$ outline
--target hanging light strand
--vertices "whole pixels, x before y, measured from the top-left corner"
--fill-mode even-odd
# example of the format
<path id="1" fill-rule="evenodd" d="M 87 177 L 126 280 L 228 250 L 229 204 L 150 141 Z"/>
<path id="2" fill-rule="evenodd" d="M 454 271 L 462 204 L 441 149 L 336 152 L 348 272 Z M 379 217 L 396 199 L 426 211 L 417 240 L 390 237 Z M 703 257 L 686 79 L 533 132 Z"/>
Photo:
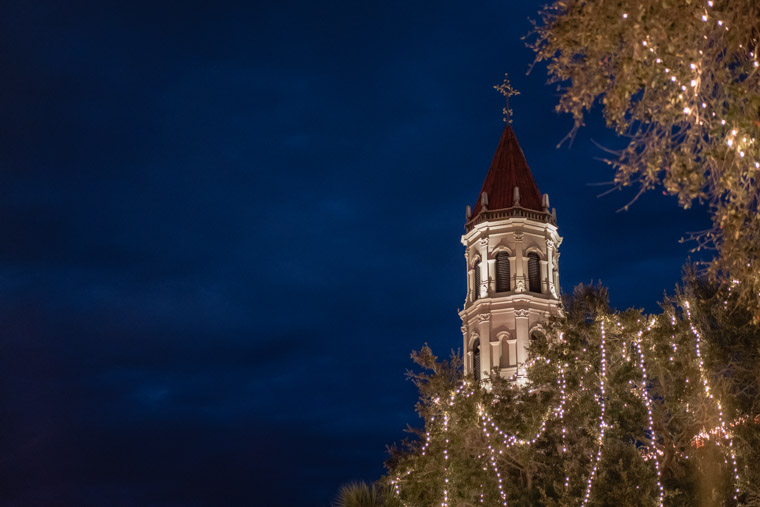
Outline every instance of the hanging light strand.
<path id="1" fill-rule="evenodd" d="M 441 507 L 447 507 L 448 505 L 449 470 L 448 465 L 449 456 L 448 453 L 448 443 L 449 445 L 448 428 L 449 416 L 447 412 L 444 412 L 443 419 L 443 428 L 445 444 L 443 448 L 444 468 L 444 482 L 443 499 L 441 503 Z"/>
<path id="2" fill-rule="evenodd" d="M 714 402 L 717 409 L 719 426 L 728 441 L 729 453 L 732 465 L 734 485 L 735 486 L 733 499 L 738 501 L 738 495 L 740 494 L 738 469 L 735 451 L 733 445 L 733 439 L 727 429 L 723 414 L 722 405 L 719 399 L 715 398 L 711 390 L 705 370 L 704 363 L 701 352 L 701 335 L 693 322 L 690 310 L 690 305 L 688 300 L 684 300 L 684 306 L 690 328 L 695 338 L 695 342 L 696 354 L 700 376 L 704 389 L 705 396 Z"/>
<path id="3" fill-rule="evenodd" d="M 659 451 L 656 446 L 657 438 L 654 428 L 653 421 L 652 402 L 647 389 L 648 383 L 648 378 L 644 354 L 641 345 L 642 336 L 643 332 L 640 330 L 634 343 L 639 356 L 639 366 L 641 373 L 643 396 L 647 412 L 648 430 L 651 441 L 651 451 L 654 456 L 654 461 L 657 477 L 657 484 L 659 493 L 658 500 L 658 505 L 663 506 L 664 492 L 662 483 L 661 464 L 658 458 Z M 647 331 L 651 330 L 652 322 L 647 328 Z"/>
<path id="4" fill-rule="evenodd" d="M 606 401 L 606 369 L 607 365 L 606 356 L 606 338 L 605 333 L 604 320 L 601 320 L 600 325 L 601 340 L 600 347 L 601 356 L 600 377 L 600 391 L 598 401 L 600 408 L 600 412 L 597 443 L 597 452 L 593 462 L 593 466 L 587 481 L 585 493 L 581 505 L 585 506 L 588 504 L 591 494 L 593 482 L 597 472 L 602 452 L 605 430 L 607 426 L 605 421 Z"/>

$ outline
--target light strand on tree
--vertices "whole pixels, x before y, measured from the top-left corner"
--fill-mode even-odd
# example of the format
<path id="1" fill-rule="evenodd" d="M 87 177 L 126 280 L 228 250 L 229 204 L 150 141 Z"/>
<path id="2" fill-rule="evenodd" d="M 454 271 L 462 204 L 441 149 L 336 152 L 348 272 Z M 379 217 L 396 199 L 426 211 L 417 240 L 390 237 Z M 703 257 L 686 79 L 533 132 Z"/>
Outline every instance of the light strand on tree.
<path id="1" fill-rule="evenodd" d="M 480 418 L 483 432 L 488 441 L 493 434 L 497 434 L 501 437 L 504 448 L 499 450 L 497 454 L 503 454 L 504 450 L 516 445 L 532 445 L 539 439 L 546 430 L 547 423 L 552 416 L 557 417 L 562 421 L 562 436 L 563 452 L 566 452 L 566 429 L 564 425 L 564 410 L 567 398 L 566 391 L 566 382 L 564 373 L 567 363 L 563 365 L 558 365 L 558 381 L 560 392 L 560 403 L 543 418 L 537 432 L 529 439 L 519 438 L 515 435 L 508 435 L 496 425 L 494 421 L 482 406 L 478 405 L 478 414 Z M 503 490 L 502 478 L 496 465 L 496 451 L 489 442 L 490 463 L 496 474 L 501 498 L 505 506 L 507 501 L 506 495 Z M 526 364 L 526 368 L 530 368 L 540 361 L 547 365 L 551 363 L 550 359 L 538 357 L 531 360 Z M 566 486 L 570 478 L 566 477 Z"/>
<path id="2" fill-rule="evenodd" d="M 506 494 L 503 487 L 503 480 L 500 472 L 497 465 L 495 453 L 494 448 L 490 445 L 488 446 L 490 457 L 490 463 L 496 476 L 499 493 L 503 506 L 508 506 Z"/>
<path id="3" fill-rule="evenodd" d="M 564 409 L 567 397 L 566 394 L 566 387 L 567 387 L 565 374 L 565 370 L 569 365 L 565 363 L 559 367 L 560 379 L 559 377 L 560 387 L 560 400 L 561 410 L 559 414 L 561 429 L 561 435 L 562 453 L 567 452 L 567 446 L 566 441 L 567 435 L 567 431 L 564 420 Z M 564 487 L 568 489 L 570 477 L 567 475 L 564 482 Z"/>
<path id="4" fill-rule="evenodd" d="M 496 461 L 496 452 L 490 442 L 489 442 L 487 447 L 489 452 L 489 463 L 493 469 L 497 479 L 497 484 L 503 507 L 507 505 L 507 498 L 506 493 L 503 488 L 503 480 Z M 490 436 L 487 426 L 487 421 L 491 421 L 489 416 L 488 418 L 482 406 L 478 404 L 478 413 L 484 434 L 488 437 Z M 498 454 L 503 454 L 500 450 Z"/>
<path id="5" fill-rule="evenodd" d="M 504 449 L 517 445 L 532 445 L 541 437 L 546 430 L 546 425 L 552 417 L 559 417 L 563 422 L 564 410 L 567 398 L 565 393 L 566 385 L 563 366 L 557 366 L 559 374 L 557 382 L 560 387 L 560 402 L 557 407 L 548 411 L 547 415 L 542 419 L 539 428 L 531 438 L 520 438 L 515 435 L 510 435 L 497 426 L 489 414 L 483 410 L 482 415 L 486 423 L 492 427 L 490 431 L 486 424 L 483 425 L 483 431 L 486 436 L 490 438 L 491 434 L 498 434 L 502 439 Z M 538 357 L 532 359 L 526 363 L 526 369 L 530 368 L 538 362 L 542 362 L 548 365 L 552 362 L 547 358 Z M 566 430 L 562 422 L 563 453 Z"/>
<path id="6" fill-rule="evenodd" d="M 443 500 L 441 504 L 442 507 L 448 507 L 448 489 L 449 479 L 448 458 L 449 460 L 448 451 L 448 445 L 449 441 L 448 434 L 448 423 L 449 417 L 447 412 L 444 412 L 443 419 L 443 432 L 444 430 L 445 443 L 443 451 L 444 465 L 444 481 Z M 453 400 L 453 393 L 452 398 Z"/>
<path id="7" fill-rule="evenodd" d="M 704 367 L 704 362 L 701 353 L 701 334 L 695 326 L 693 322 L 690 310 L 690 305 L 688 300 L 684 300 L 684 306 L 690 328 L 695 338 L 696 355 L 697 357 L 700 376 L 703 384 L 706 397 L 714 401 L 717 406 L 719 427 L 722 429 L 729 443 L 729 456 L 730 454 L 733 470 L 733 476 L 735 488 L 734 500 L 738 500 L 738 495 L 740 494 L 738 469 L 735 452 L 733 446 L 733 439 L 726 429 L 726 424 L 723 415 L 722 405 L 719 399 L 715 398 L 712 394 Z"/>
<path id="8" fill-rule="evenodd" d="M 562 453 L 566 452 L 566 428 L 564 422 L 564 409 L 566 402 L 566 387 L 565 368 L 569 365 L 565 364 L 558 367 L 559 371 L 559 376 L 558 383 L 560 387 L 560 406 L 558 407 L 559 413 L 559 417 L 561 428 L 561 433 Z"/>
<path id="9" fill-rule="evenodd" d="M 657 458 L 658 452 L 656 445 L 657 438 L 654 429 L 652 413 L 652 404 L 649 395 L 646 391 L 648 384 L 648 377 L 646 369 L 645 359 L 641 344 L 642 331 L 640 330 L 634 343 L 639 355 L 639 365 L 642 377 L 642 386 L 644 390 L 643 396 L 647 413 L 648 425 L 648 429 L 651 441 L 651 445 L 654 456 L 654 460 L 657 477 L 657 484 L 659 492 L 658 503 L 659 507 L 663 505 L 664 491 L 662 483 L 661 468 L 660 460 Z M 651 323 L 647 329 L 649 331 L 653 325 Z"/>
<path id="10" fill-rule="evenodd" d="M 585 493 L 581 505 L 586 506 L 590 498 L 593 481 L 596 474 L 601 456 L 606 425 L 605 421 L 606 399 L 606 390 L 605 386 L 606 380 L 606 368 L 607 364 L 606 357 L 606 342 L 604 322 L 603 319 L 600 323 L 601 340 L 600 347 L 601 354 L 600 391 L 598 402 L 600 406 L 599 431 L 597 442 L 597 451 L 596 456 L 593 462 L 593 466 L 587 482 Z"/>

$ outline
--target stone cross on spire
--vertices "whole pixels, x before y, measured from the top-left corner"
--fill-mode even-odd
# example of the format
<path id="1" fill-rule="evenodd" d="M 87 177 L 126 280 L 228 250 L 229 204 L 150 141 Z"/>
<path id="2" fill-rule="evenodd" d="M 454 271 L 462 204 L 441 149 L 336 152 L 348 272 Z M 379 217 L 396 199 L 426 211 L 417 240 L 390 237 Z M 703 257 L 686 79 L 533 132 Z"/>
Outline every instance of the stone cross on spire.
<path id="1" fill-rule="evenodd" d="M 506 101 L 506 105 L 503 109 L 504 121 L 510 124 L 512 123 L 512 116 L 513 112 L 509 106 L 509 100 L 511 96 L 518 95 L 521 93 L 513 88 L 511 84 L 508 79 L 508 75 L 509 74 L 505 73 L 504 82 L 500 85 L 492 87 L 497 90 L 504 96 Z"/>

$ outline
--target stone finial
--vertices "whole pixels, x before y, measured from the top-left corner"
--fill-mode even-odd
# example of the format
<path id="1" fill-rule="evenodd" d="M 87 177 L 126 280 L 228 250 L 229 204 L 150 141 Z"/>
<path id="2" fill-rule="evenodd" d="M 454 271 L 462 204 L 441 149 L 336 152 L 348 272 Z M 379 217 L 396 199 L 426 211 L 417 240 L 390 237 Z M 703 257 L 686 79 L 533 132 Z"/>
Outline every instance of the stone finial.
<path id="1" fill-rule="evenodd" d="M 481 195 L 481 207 L 484 211 L 488 209 L 488 196 L 486 192 L 484 191 Z"/>
<path id="2" fill-rule="evenodd" d="M 519 187 L 515 186 L 513 190 L 513 201 L 514 201 L 513 205 L 516 206 L 520 206 L 520 196 Z"/>
<path id="3" fill-rule="evenodd" d="M 549 197 L 548 193 L 544 193 L 546 194 L 543 194 L 542 205 L 544 212 L 548 212 L 550 207 L 549 201 Z"/>
<path id="4" fill-rule="evenodd" d="M 472 212 L 471 207 L 472 206 L 468 205 L 466 207 L 466 219 L 469 220 L 472 216 Z"/>

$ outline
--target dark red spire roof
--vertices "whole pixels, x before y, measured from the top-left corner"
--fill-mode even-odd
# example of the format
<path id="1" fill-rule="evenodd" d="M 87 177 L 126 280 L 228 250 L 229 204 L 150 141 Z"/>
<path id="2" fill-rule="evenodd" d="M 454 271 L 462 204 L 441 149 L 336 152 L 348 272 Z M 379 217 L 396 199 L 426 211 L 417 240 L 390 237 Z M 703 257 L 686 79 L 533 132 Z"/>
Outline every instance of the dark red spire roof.
<path id="1" fill-rule="evenodd" d="M 543 211 L 541 195 L 522 152 L 511 126 L 507 125 L 502 135 L 491 165 L 472 212 L 472 217 L 475 218 L 481 210 L 482 194 L 486 191 L 488 200 L 487 210 L 495 210 L 513 207 L 514 186 L 519 187 L 520 207 Z"/>

